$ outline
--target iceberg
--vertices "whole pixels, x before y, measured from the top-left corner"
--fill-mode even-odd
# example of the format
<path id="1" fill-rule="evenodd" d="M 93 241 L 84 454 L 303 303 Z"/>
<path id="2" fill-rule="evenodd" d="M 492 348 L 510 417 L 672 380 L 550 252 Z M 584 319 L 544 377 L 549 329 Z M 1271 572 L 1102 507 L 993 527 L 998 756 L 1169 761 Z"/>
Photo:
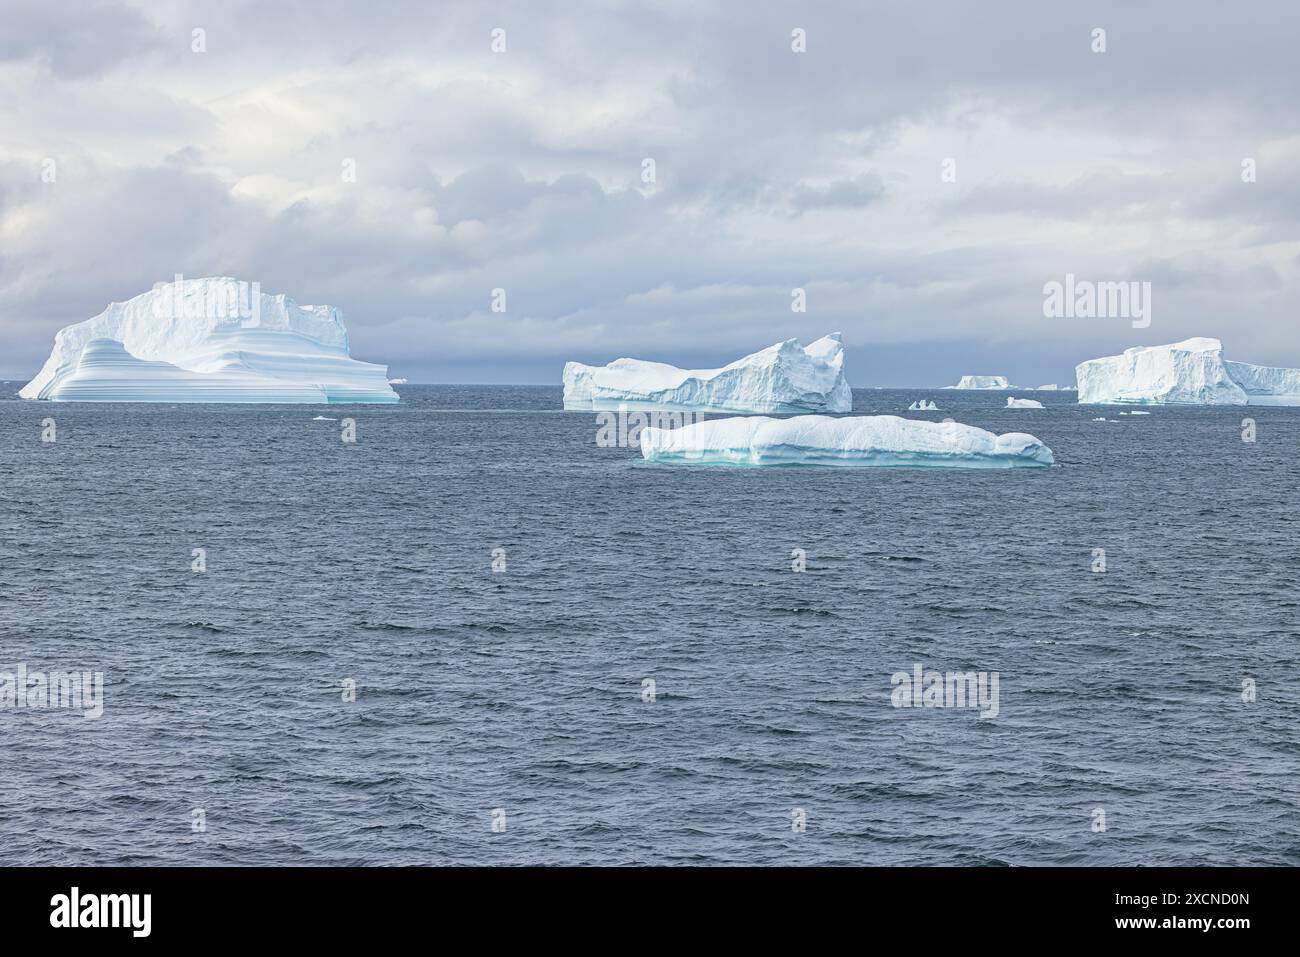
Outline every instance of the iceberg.
<path id="1" fill-rule="evenodd" d="M 1054 384 L 1039 385 L 1034 391 L 1060 391 L 1060 386 Z"/>
<path id="2" fill-rule="evenodd" d="M 639 433 L 643 458 L 649 462 L 678 464 L 872 466 L 995 468 L 1044 467 L 1054 464 L 1053 453 L 1037 437 L 1022 433 L 995 434 L 981 429 L 953 422 L 932 422 L 885 415 L 839 417 L 808 415 L 791 418 L 739 417 L 707 420 L 677 429 L 647 428 Z"/>
<path id="3" fill-rule="evenodd" d="M 352 359 L 341 312 L 332 306 L 301 306 L 286 295 L 262 295 L 259 286 L 224 277 L 165 282 L 123 303 L 113 303 L 98 316 L 60 329 L 42 370 L 18 393 L 22 398 L 67 401 L 295 403 L 399 402 L 387 379 L 387 367 Z"/>
<path id="4" fill-rule="evenodd" d="M 930 400 L 926 399 L 923 399 L 912 402 L 908 407 L 908 411 L 939 411 L 937 404 Z"/>
<path id="5" fill-rule="evenodd" d="M 1166 345 L 1130 348 L 1120 355 L 1088 360 L 1077 365 L 1078 403 L 1083 404 L 1222 405 L 1300 405 L 1300 370 L 1261 366 L 1224 359 L 1222 342 L 1215 338 L 1195 337 L 1180 342 Z"/>
<path id="6" fill-rule="evenodd" d="M 593 411 L 658 410 L 752 413 L 850 412 L 853 400 L 844 373 L 844 356 L 840 333 L 830 334 L 803 348 L 797 339 L 789 339 L 744 357 L 720 369 L 684 370 L 668 364 L 622 357 L 601 368 L 568 361 L 563 370 L 564 409 Z"/>
<path id="7" fill-rule="evenodd" d="M 944 387 L 951 389 L 964 389 L 968 390 L 983 389 L 991 390 L 1017 388 L 1008 383 L 1007 377 L 1001 376 L 964 375 L 956 386 Z"/>
<path id="8" fill-rule="evenodd" d="M 1006 408 L 1025 409 L 1040 409 L 1044 408 L 1041 402 L 1035 400 L 1012 397 L 1008 397 L 1007 400 Z"/>

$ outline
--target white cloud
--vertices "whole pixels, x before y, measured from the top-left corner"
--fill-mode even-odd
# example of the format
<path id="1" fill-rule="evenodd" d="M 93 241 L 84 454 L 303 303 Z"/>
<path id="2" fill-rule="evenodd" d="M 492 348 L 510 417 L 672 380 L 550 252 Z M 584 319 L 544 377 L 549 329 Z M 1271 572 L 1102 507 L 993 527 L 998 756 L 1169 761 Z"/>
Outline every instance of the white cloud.
<path id="1" fill-rule="evenodd" d="M 1119 2 L 1095 5 L 1087 24 L 1049 4 L 932 4 L 926 17 L 907 7 L 820 4 L 814 9 L 671 2 L 635 11 L 599 1 L 565 6 L 392 3 L 374 6 L 327 2 L 98 6 L 85 13 L 17 2 L 0 50 L 0 330 L 6 345 L 3 375 L 24 377 L 43 359 L 55 329 L 173 275 L 237 274 L 305 301 L 329 301 L 346 309 L 358 355 L 403 363 L 403 374 L 457 378 L 457 362 L 481 377 L 496 355 L 510 357 L 510 375 L 555 382 L 565 356 L 597 361 L 632 353 L 703 365 L 789 336 L 845 331 L 854 382 L 897 383 L 955 379 L 961 344 L 982 340 L 1052 362 L 1136 343 L 1134 329 L 1044 321 L 1040 287 L 1063 273 L 1154 281 L 1157 313 L 1142 342 L 1216 333 L 1256 360 L 1300 365 L 1300 337 L 1288 315 L 1298 284 L 1300 81 L 1288 50 L 1300 13 L 1287 3 L 1227 9 L 1209 2 L 1180 5 L 1177 14 Z M 1092 55 L 1086 42 L 1093 19 L 1108 26 L 1109 52 Z M 872 349 L 913 346 L 885 368 L 871 366 Z M 485 311 L 496 286 L 510 290 L 506 317 Z M 809 313 L 790 313 L 789 290 L 808 288 Z M 1240 182 L 1242 157 L 1258 159 L 1258 183 Z M 790 52 L 789 30 L 807 29 L 808 53 Z M 490 52 L 489 32 L 507 29 L 508 53 Z M 190 52 L 191 29 L 207 30 L 208 53 Z M 42 160 L 58 161 L 57 182 L 40 182 Z M 655 159 L 656 183 L 640 181 L 644 158 Z M 943 159 L 955 160 L 956 182 L 940 179 Z M 355 183 L 340 176 L 344 161 L 355 163 Z"/>

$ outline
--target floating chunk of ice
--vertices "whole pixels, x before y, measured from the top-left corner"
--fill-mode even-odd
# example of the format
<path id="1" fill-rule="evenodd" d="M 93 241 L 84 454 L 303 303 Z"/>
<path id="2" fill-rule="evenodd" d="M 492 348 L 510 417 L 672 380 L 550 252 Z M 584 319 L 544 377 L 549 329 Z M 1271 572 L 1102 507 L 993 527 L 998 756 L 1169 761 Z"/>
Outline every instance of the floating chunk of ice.
<path id="1" fill-rule="evenodd" d="M 1131 348 L 1119 355 L 1087 360 L 1076 367 L 1080 404 L 1300 405 L 1300 369 L 1269 367 L 1225 360 L 1221 341 L 1213 338 L 1198 337 L 1167 345 Z"/>
<path id="2" fill-rule="evenodd" d="M 944 387 L 955 389 L 981 389 L 1004 390 L 1016 387 L 1010 385 L 1006 377 L 1000 376 L 964 375 L 956 386 Z"/>
<path id="3" fill-rule="evenodd" d="M 103 401 L 294 403 L 397 402 L 398 397 L 386 380 L 386 367 L 352 359 L 341 313 L 331 306 L 300 306 L 285 295 L 263 295 L 258 287 L 228 278 L 209 278 L 165 283 L 124 303 L 114 303 L 96 317 L 63 328 L 56 335 L 53 350 L 38 375 L 19 392 L 24 399 Z"/>
<path id="4" fill-rule="evenodd" d="M 645 428 L 641 433 L 642 456 L 651 462 L 748 465 L 889 466 L 990 468 L 1043 467 L 1054 464 L 1053 452 L 1034 436 L 1022 433 L 995 434 L 955 422 L 931 422 L 891 416 L 864 416 L 836 417 L 810 415 L 784 419 L 764 417 L 735 417 L 703 421 L 678 429 Z"/>
<path id="5" fill-rule="evenodd" d="M 752 413 L 850 412 L 853 399 L 843 371 L 844 356 L 840 333 L 832 333 L 804 348 L 793 338 L 740 359 L 720 369 L 684 370 L 667 364 L 627 358 L 618 359 L 601 368 L 568 361 L 563 371 L 564 409 L 604 411 L 670 410 Z"/>

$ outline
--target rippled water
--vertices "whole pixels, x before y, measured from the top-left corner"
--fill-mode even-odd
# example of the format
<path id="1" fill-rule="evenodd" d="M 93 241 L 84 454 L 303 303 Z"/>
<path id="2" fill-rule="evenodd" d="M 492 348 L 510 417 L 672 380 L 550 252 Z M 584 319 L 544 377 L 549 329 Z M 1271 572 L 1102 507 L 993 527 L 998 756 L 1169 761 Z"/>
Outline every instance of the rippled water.
<path id="1" fill-rule="evenodd" d="M 0 841 L 6 863 L 1068 863 L 1300 863 L 1300 693 L 1297 689 L 1300 409 L 1251 409 L 1259 441 L 1241 441 L 1242 409 L 1154 409 L 1148 417 L 1075 406 L 1073 394 L 1038 394 L 1045 411 L 1003 410 L 1004 394 L 858 390 L 856 412 L 898 412 L 925 394 L 961 422 L 1036 434 L 1056 451 L 1057 468 L 1013 471 L 693 468 L 639 465 L 636 451 L 595 447 L 595 415 L 558 412 L 559 388 L 402 387 L 399 407 L 136 406 L 0 402 L 0 669 L 104 671 L 103 718 L 39 709 L 1 709 Z M 1000 713 L 891 707 L 891 673 L 928 668 L 1000 672 Z M 314 417 L 357 418 L 358 444 L 340 442 L 340 424 Z M 40 443 L 43 416 L 56 418 L 57 442 Z M 207 573 L 191 572 L 192 548 L 207 549 Z M 1106 549 L 1107 573 L 1092 573 L 1093 548 Z M 793 548 L 806 551 L 807 571 L 791 572 Z M 1256 680 L 1257 701 L 1242 701 L 1243 678 Z M 205 810 L 207 832 L 192 831 L 193 809 Z M 794 808 L 806 812 L 806 832 L 791 829 Z M 344 679 L 356 681 L 356 702 L 342 701 Z"/>

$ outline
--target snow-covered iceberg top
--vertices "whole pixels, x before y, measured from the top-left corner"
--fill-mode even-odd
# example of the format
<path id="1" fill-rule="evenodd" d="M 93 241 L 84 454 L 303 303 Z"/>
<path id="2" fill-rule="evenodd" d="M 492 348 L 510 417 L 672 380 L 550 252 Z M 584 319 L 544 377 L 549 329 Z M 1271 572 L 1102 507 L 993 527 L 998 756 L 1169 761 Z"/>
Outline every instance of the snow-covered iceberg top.
<path id="1" fill-rule="evenodd" d="M 1007 377 L 1001 376 L 970 375 L 963 375 L 957 385 L 945 387 L 950 389 L 985 390 L 992 390 L 1016 388 L 1008 383 Z"/>
<path id="2" fill-rule="evenodd" d="M 1216 338 L 1194 337 L 1174 344 L 1130 348 L 1120 355 L 1088 360 L 1077 365 L 1078 402 L 1083 404 L 1300 405 L 1300 370 L 1253 365 L 1224 359 L 1222 342 Z"/>
<path id="3" fill-rule="evenodd" d="M 1041 402 L 1036 400 L 1012 397 L 1008 397 L 1007 400 L 1006 408 L 1023 409 L 1040 409 L 1044 408 Z"/>
<path id="4" fill-rule="evenodd" d="M 790 339 L 744 357 L 720 369 L 684 370 L 667 364 L 622 357 L 601 368 L 574 362 L 567 362 L 563 370 L 564 409 L 604 411 L 633 410 L 665 410 L 752 413 L 850 412 L 853 400 L 844 373 L 844 354 L 840 333 L 830 334 L 803 348 L 797 339 Z"/>
<path id="5" fill-rule="evenodd" d="M 398 397 L 388 383 L 386 366 L 352 360 L 342 314 L 332 306 L 301 306 L 287 296 L 261 294 L 259 285 L 224 277 L 159 283 L 151 291 L 110 306 L 98 316 L 63 328 L 56 335 L 53 350 L 38 374 L 18 394 L 27 399 L 106 401 L 317 403 L 338 402 L 398 402 Z"/>
<path id="6" fill-rule="evenodd" d="M 960 423 L 913 420 L 894 416 L 860 416 L 838 417 L 808 415 L 785 419 L 762 417 L 734 417 L 703 421 L 678 429 L 645 428 L 640 434 L 643 458 L 660 463 L 759 465 L 886 466 L 990 468 L 1042 467 L 1054 464 L 1052 451 L 1032 435 L 1017 432 L 1000 435 Z"/>

